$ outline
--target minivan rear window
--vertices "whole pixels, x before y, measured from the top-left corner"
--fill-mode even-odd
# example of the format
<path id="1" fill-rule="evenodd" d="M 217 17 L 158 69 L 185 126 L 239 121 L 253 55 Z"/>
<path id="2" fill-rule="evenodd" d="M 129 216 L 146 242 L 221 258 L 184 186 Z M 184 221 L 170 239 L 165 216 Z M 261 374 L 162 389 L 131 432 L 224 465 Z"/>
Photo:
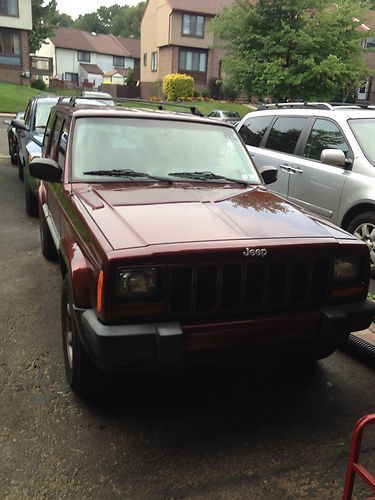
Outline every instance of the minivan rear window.
<path id="1" fill-rule="evenodd" d="M 299 138 L 307 119 L 306 117 L 278 117 L 271 129 L 265 147 L 268 149 L 276 150 L 282 152 L 293 154 Z"/>

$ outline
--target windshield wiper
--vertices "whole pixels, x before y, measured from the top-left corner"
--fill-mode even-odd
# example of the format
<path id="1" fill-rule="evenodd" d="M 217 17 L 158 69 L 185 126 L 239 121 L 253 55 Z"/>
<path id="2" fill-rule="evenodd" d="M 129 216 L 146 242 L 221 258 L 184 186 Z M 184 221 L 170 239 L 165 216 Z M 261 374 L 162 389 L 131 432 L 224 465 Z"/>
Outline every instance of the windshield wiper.
<path id="1" fill-rule="evenodd" d="M 167 175 L 189 179 L 193 179 L 206 181 L 213 180 L 225 180 L 230 182 L 248 185 L 250 183 L 242 179 L 238 179 L 232 178 L 225 176 L 219 175 L 209 171 L 203 171 L 199 172 L 171 172 Z"/>
<path id="2" fill-rule="evenodd" d="M 139 177 L 148 178 L 153 180 L 157 180 L 171 183 L 172 181 L 171 179 L 164 177 L 155 175 L 151 175 L 144 172 L 140 172 L 129 169 L 113 169 L 109 170 L 86 171 L 82 173 L 85 175 L 104 176 L 115 177 L 119 177 L 134 178 Z"/>

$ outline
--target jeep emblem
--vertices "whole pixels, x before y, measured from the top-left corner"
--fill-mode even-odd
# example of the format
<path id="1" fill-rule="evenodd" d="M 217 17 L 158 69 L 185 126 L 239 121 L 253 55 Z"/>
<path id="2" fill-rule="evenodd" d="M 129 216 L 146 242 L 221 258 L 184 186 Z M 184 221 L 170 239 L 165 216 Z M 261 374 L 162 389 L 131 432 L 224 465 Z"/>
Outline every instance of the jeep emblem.
<path id="1" fill-rule="evenodd" d="M 244 256 L 247 257 L 259 257 L 264 258 L 267 254 L 267 249 L 263 248 L 255 248 L 257 249 L 249 248 L 247 247 L 243 253 Z"/>

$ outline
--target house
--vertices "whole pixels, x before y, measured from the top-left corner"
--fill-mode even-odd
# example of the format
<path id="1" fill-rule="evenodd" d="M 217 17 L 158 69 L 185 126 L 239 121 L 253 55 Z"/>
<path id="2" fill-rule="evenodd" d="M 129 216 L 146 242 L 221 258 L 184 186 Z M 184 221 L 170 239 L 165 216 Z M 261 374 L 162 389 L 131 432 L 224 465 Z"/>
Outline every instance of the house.
<path id="1" fill-rule="evenodd" d="M 110 72 L 139 68 L 139 40 L 123 38 L 108 34 L 91 33 L 68 27 L 58 27 L 54 35 L 47 39 L 35 56 L 38 60 L 48 59 L 52 60 L 52 77 L 71 86 L 81 86 L 85 84 L 90 84 L 97 89 L 103 82 L 103 76 Z"/>
<path id="2" fill-rule="evenodd" d="M 212 80 L 221 79 L 221 63 L 223 52 L 221 48 L 214 48 L 218 41 L 210 29 L 210 23 L 214 16 L 224 7 L 230 7 L 234 0 L 147 0 L 141 22 L 141 96 L 145 98 L 160 94 L 160 82 L 167 73 L 185 73 L 194 77 L 196 90 L 200 91 L 207 88 Z"/>
<path id="3" fill-rule="evenodd" d="M 366 15 L 366 23 L 362 23 L 354 17 L 354 21 L 358 22 L 358 29 L 364 32 L 368 32 L 369 36 L 364 41 L 363 48 L 365 61 L 370 70 L 370 75 L 365 79 L 362 87 L 358 91 L 357 98 L 359 102 L 364 102 L 375 103 L 375 37 L 369 35 L 374 34 L 375 24 L 375 11 L 369 10 Z"/>
<path id="4" fill-rule="evenodd" d="M 21 84 L 30 84 L 30 66 L 29 51 L 28 34 L 32 29 L 32 17 L 31 0 L 8 0 L 4 1 L 0 1 L 0 81 Z"/>

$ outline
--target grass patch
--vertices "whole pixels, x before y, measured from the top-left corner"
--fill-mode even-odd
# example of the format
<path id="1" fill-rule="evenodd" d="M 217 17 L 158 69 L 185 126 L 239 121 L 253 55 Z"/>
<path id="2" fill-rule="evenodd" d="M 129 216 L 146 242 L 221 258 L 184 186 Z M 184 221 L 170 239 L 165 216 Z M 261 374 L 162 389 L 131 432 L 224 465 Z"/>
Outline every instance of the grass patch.
<path id="1" fill-rule="evenodd" d="M 40 93 L 39 90 L 28 87 L 25 86 L 7 83 L 0 83 L 0 112 L 14 113 L 25 110 L 27 104 L 30 98 L 31 97 Z"/>
<path id="2" fill-rule="evenodd" d="M 76 95 L 75 90 L 66 89 L 47 91 L 45 92 L 26 86 L 8 83 L 0 83 L 0 112 L 9 113 L 14 113 L 25 110 L 29 100 L 32 97 L 39 94 L 47 95 Z"/>

